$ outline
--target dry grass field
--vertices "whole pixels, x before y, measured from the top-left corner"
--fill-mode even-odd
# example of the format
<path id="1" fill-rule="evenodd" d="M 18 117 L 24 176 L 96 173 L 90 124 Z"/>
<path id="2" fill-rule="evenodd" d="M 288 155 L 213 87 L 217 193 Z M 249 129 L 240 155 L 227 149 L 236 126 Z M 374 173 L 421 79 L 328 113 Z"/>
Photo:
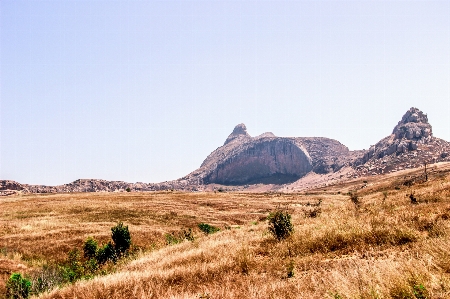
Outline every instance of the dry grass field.
<path id="1" fill-rule="evenodd" d="M 48 293 L 38 294 L 38 298 L 76 298 L 80 299 L 135 298 L 410 298 L 450 298 L 450 165 L 441 165 L 430 173 L 428 181 L 406 182 L 421 174 L 421 170 L 367 178 L 307 193 L 188 193 L 170 192 L 148 193 L 100 193 L 33 195 L 0 198 L 0 294 L 5 294 L 5 283 L 12 272 L 19 272 L 27 276 L 47 265 L 62 263 L 71 249 L 81 248 L 87 237 L 92 236 L 104 244 L 110 237 L 110 228 L 120 221 L 129 226 L 135 253 L 129 258 L 108 267 L 108 273 L 62 286 Z M 295 231 L 290 238 L 278 242 L 268 231 L 267 215 L 277 209 L 287 210 L 292 216 Z M 195 240 L 168 245 L 164 234 L 174 234 L 188 228 L 193 228 Z M 207 236 L 196 227 L 201 221 L 221 228 L 219 232 Z M 347 193 L 356 190 L 353 200 Z M 418 203 L 412 204 L 411 193 Z"/>

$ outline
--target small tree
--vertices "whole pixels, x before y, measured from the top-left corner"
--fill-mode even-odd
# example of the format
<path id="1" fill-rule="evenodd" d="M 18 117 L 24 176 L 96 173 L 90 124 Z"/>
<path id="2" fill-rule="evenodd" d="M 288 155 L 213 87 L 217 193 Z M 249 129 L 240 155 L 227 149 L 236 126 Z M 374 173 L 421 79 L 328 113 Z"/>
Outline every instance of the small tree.
<path id="1" fill-rule="evenodd" d="M 114 249 L 114 247 L 111 242 L 108 242 L 107 244 L 100 248 L 99 249 L 97 252 L 96 258 L 98 262 L 100 265 L 105 263 L 109 261 L 115 262 L 117 261 L 117 257 L 116 252 Z"/>
<path id="2" fill-rule="evenodd" d="M 128 226 L 124 226 L 122 222 L 119 222 L 116 226 L 111 228 L 112 234 L 111 236 L 114 243 L 114 248 L 116 252 L 116 253 L 119 257 L 125 254 L 128 249 L 130 248 L 131 244 L 131 237 L 128 228 Z"/>
<path id="3" fill-rule="evenodd" d="M 291 222 L 291 215 L 286 211 L 279 210 L 272 213 L 270 213 L 268 218 L 269 222 L 269 230 L 275 238 L 279 241 L 288 237 L 292 234 L 294 230 L 293 226 Z"/>
<path id="4" fill-rule="evenodd" d="M 31 290 L 32 284 L 30 283 L 32 282 L 27 279 L 22 277 L 23 276 L 19 273 L 13 273 L 9 279 L 6 284 L 6 298 L 9 299 L 23 299 L 28 298 Z"/>
<path id="5" fill-rule="evenodd" d="M 96 257 L 97 250 L 98 248 L 98 244 L 96 240 L 91 237 L 87 237 L 89 238 L 85 241 L 83 248 L 84 256 L 86 259 L 91 259 Z"/>
<path id="6" fill-rule="evenodd" d="M 351 192 L 350 190 L 349 195 L 351 200 L 353 204 L 358 208 L 361 203 L 359 197 L 357 193 L 357 191 Z"/>

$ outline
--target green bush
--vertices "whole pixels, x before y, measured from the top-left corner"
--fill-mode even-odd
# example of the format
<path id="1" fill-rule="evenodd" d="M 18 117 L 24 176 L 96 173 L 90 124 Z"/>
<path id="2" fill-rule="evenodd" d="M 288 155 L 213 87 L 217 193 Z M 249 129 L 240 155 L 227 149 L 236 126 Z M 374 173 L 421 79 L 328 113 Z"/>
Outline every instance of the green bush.
<path id="1" fill-rule="evenodd" d="M 96 258 L 92 258 L 88 260 L 84 263 L 85 276 L 90 276 L 95 275 L 98 269 L 99 269 L 99 265 L 97 260 Z"/>
<path id="2" fill-rule="evenodd" d="M 116 262 L 117 260 L 117 256 L 114 247 L 111 242 L 108 242 L 107 244 L 102 247 L 98 249 L 97 253 L 96 258 L 99 264 L 101 265 L 109 261 Z"/>
<path id="3" fill-rule="evenodd" d="M 96 257 L 96 255 L 98 248 L 98 244 L 96 240 L 91 237 L 87 237 L 89 238 L 85 241 L 83 248 L 84 256 L 86 259 L 91 259 Z"/>
<path id="4" fill-rule="evenodd" d="M 122 222 L 119 222 L 116 226 L 111 228 L 112 234 L 112 239 L 114 243 L 114 250 L 116 251 L 116 255 L 119 257 L 125 254 L 128 249 L 130 248 L 131 244 L 131 237 L 128 228 L 128 226 L 124 226 Z"/>
<path id="5" fill-rule="evenodd" d="M 287 211 L 283 211 L 279 210 L 277 211 L 269 214 L 268 221 L 269 219 L 269 226 L 268 228 L 270 232 L 279 241 L 288 237 L 292 234 L 294 230 L 293 226 L 291 222 L 291 216 Z"/>
<path id="6" fill-rule="evenodd" d="M 198 225 L 199 229 L 206 234 L 212 234 L 219 231 L 221 230 L 217 227 L 210 225 L 206 223 L 201 223 L 199 224 Z"/>
<path id="7" fill-rule="evenodd" d="M 166 235 L 165 233 L 166 244 L 169 245 L 174 245 L 180 243 L 182 240 L 179 239 L 172 234 L 167 233 Z"/>
<path id="8" fill-rule="evenodd" d="M 187 229 L 183 229 L 176 233 L 167 233 L 164 235 L 166 242 L 167 245 L 172 245 L 180 243 L 184 241 L 185 240 L 191 241 L 191 243 L 195 239 L 191 228 Z"/>
<path id="9" fill-rule="evenodd" d="M 6 284 L 6 298 L 9 299 L 24 299 L 29 297 L 32 285 L 30 281 L 22 276 L 20 273 L 13 273 L 9 279 Z"/>
<path id="10" fill-rule="evenodd" d="M 80 258 L 80 254 L 79 250 L 76 249 L 72 249 L 68 254 L 68 258 L 65 266 L 64 267 L 65 277 L 69 282 L 73 282 L 83 277 L 84 272 L 84 268 Z"/>
<path id="11" fill-rule="evenodd" d="M 414 296 L 418 299 L 428 299 L 429 297 L 429 293 L 425 286 L 421 284 L 416 284 L 411 288 L 413 288 L 413 292 Z"/>

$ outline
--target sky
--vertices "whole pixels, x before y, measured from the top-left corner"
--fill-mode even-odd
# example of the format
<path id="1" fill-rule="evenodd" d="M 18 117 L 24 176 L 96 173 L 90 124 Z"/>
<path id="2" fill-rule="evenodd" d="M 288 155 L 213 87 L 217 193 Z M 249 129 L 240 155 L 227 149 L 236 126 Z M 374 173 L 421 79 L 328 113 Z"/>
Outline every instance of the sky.
<path id="1" fill-rule="evenodd" d="M 33 1 L 1 0 L 0 8 L 0 178 L 31 184 L 59 185 L 81 178 L 115 180 L 131 182 L 160 182 L 179 178 L 198 168 L 206 157 L 224 142 L 236 124 L 245 123 L 250 135 L 255 136 L 266 132 L 285 137 L 326 137 L 338 140 L 352 150 L 368 148 L 389 134 L 409 107 L 416 107 L 427 113 L 435 136 L 450 141 L 450 1 L 132 1 Z"/>

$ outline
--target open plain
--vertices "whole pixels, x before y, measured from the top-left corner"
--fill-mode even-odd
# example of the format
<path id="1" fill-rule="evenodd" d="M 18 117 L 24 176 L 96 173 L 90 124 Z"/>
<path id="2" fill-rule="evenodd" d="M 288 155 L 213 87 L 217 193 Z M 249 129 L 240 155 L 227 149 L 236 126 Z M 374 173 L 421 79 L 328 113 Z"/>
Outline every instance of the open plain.
<path id="1" fill-rule="evenodd" d="M 120 221 L 129 226 L 133 245 L 133 254 L 117 263 L 108 265 L 102 274 L 57 286 L 54 290 L 34 295 L 40 298 L 263 298 L 450 298 L 450 163 L 442 163 L 429 166 L 426 181 L 423 168 L 357 179 L 348 182 L 302 193 L 173 192 L 77 193 L 11 196 L 0 198 L 0 294 L 5 294 L 5 282 L 14 271 L 32 277 L 47 267 L 64 263 L 70 250 L 82 247 L 85 240 L 90 236 L 105 244 L 110 236 L 110 228 Z M 294 234 L 285 240 L 277 241 L 268 231 L 267 215 L 278 208 L 292 214 Z M 175 236 L 189 228 L 193 229 L 194 241 L 180 240 L 172 243 L 168 235 Z M 220 228 L 220 232 L 206 235 L 199 230 L 198 223 L 207 223 Z"/>

